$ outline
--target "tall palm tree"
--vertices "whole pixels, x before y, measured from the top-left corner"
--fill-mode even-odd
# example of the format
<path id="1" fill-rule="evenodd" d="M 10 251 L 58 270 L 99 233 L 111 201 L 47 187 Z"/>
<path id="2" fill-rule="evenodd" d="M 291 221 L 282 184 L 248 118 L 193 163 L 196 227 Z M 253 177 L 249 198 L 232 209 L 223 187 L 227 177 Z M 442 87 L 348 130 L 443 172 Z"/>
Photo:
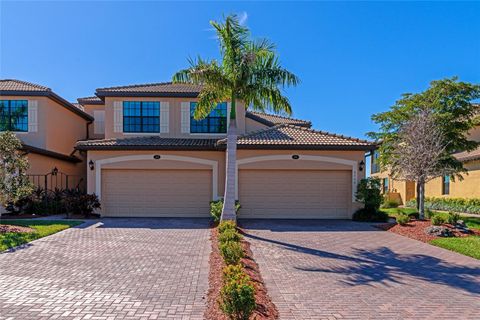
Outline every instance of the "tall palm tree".
<path id="1" fill-rule="evenodd" d="M 237 134 L 236 129 L 236 101 L 243 101 L 245 105 L 259 111 L 271 110 L 276 113 L 284 113 L 290 115 L 292 110 L 289 100 L 282 94 L 282 89 L 288 86 L 296 86 L 299 82 L 298 76 L 281 67 L 273 44 L 265 39 L 255 41 L 250 39 L 249 29 L 241 25 L 236 15 L 231 15 L 226 17 L 224 22 L 210 21 L 215 30 L 220 44 L 221 61 L 198 59 L 189 59 L 190 67 L 176 73 L 173 77 L 173 83 L 186 83 L 202 85 L 202 89 L 198 97 L 198 101 L 193 117 L 198 120 L 206 117 L 220 102 L 231 101 L 230 122 L 227 135 L 227 174 L 222 219 L 235 219 L 235 175 Z"/>

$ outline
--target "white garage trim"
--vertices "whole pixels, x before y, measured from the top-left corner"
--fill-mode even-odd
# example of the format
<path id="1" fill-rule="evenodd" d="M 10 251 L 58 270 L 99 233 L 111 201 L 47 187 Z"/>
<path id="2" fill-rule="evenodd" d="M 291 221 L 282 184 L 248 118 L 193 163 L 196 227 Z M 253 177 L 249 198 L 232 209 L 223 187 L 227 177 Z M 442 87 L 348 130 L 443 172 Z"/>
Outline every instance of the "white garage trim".
<path id="1" fill-rule="evenodd" d="M 102 165 L 128 161 L 138 161 L 149 160 L 156 161 L 169 160 L 186 162 L 207 165 L 212 167 L 212 200 L 218 200 L 218 163 L 217 161 L 191 157 L 171 155 L 158 155 L 161 157 L 158 159 L 153 158 L 159 154 L 149 154 L 144 155 L 137 155 L 123 156 L 104 159 L 99 160 L 95 161 L 95 192 L 100 200 L 102 191 L 101 188 L 101 175 Z"/>
<path id="2" fill-rule="evenodd" d="M 249 163 L 267 161 L 281 160 L 300 161 L 309 161 L 326 162 L 346 165 L 352 167 L 352 202 L 356 202 L 357 180 L 357 167 L 358 165 L 356 161 L 339 158 L 322 156 L 304 155 L 298 154 L 299 158 L 297 159 L 293 159 L 294 154 L 286 154 L 282 155 L 276 155 L 260 156 L 241 159 L 237 161 L 236 169 L 235 172 L 236 176 L 235 197 L 238 201 L 239 196 L 238 193 L 238 170 L 240 165 Z"/>

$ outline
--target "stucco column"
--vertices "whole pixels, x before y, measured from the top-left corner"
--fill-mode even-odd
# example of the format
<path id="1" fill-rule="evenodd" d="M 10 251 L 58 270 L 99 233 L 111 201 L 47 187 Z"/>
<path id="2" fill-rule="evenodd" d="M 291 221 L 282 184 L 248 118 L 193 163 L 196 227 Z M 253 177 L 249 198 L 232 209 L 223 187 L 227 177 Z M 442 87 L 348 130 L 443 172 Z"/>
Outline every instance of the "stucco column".
<path id="1" fill-rule="evenodd" d="M 236 162 L 237 138 L 237 134 L 236 121 L 230 121 L 227 137 L 226 164 L 226 177 L 224 199 L 224 203 L 222 213 L 221 220 L 236 220 L 235 203 L 236 170 Z"/>

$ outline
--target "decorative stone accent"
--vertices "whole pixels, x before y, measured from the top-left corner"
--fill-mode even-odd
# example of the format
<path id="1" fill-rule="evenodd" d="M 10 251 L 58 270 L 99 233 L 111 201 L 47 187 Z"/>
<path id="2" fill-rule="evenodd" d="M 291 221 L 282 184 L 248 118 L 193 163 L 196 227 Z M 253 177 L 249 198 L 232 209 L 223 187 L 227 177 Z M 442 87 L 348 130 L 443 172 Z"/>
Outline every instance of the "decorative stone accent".
<path id="1" fill-rule="evenodd" d="M 425 229 L 425 233 L 430 235 L 444 237 L 449 237 L 453 236 L 453 235 L 452 231 L 448 228 L 444 226 L 430 226 Z"/>

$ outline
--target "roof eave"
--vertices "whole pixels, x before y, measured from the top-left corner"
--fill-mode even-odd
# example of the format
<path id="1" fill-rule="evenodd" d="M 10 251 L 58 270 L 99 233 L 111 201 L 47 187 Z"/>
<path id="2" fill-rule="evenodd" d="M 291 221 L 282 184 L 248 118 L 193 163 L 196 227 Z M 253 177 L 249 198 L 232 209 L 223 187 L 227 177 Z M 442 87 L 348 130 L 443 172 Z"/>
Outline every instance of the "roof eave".
<path id="1" fill-rule="evenodd" d="M 177 151 L 218 151 L 226 149 L 226 146 L 157 146 L 159 145 L 143 146 L 139 145 L 139 146 L 95 146 L 80 145 L 75 147 L 75 149 L 83 151 L 96 151 L 121 150 L 134 151 L 151 150 L 155 150 L 162 151 L 160 150 Z"/>
<path id="2" fill-rule="evenodd" d="M 198 97 L 199 93 L 197 92 L 188 93 L 168 92 L 121 92 L 101 91 L 96 91 L 96 95 L 103 100 L 106 97 L 177 97 L 194 98 Z"/>
<path id="3" fill-rule="evenodd" d="M 369 151 L 374 149 L 374 146 L 367 145 L 363 146 L 343 145 L 299 145 L 277 144 L 272 144 L 252 145 L 238 144 L 237 147 L 239 149 L 248 149 L 257 150 L 259 149 L 270 150 L 328 150 L 356 151 Z"/>

